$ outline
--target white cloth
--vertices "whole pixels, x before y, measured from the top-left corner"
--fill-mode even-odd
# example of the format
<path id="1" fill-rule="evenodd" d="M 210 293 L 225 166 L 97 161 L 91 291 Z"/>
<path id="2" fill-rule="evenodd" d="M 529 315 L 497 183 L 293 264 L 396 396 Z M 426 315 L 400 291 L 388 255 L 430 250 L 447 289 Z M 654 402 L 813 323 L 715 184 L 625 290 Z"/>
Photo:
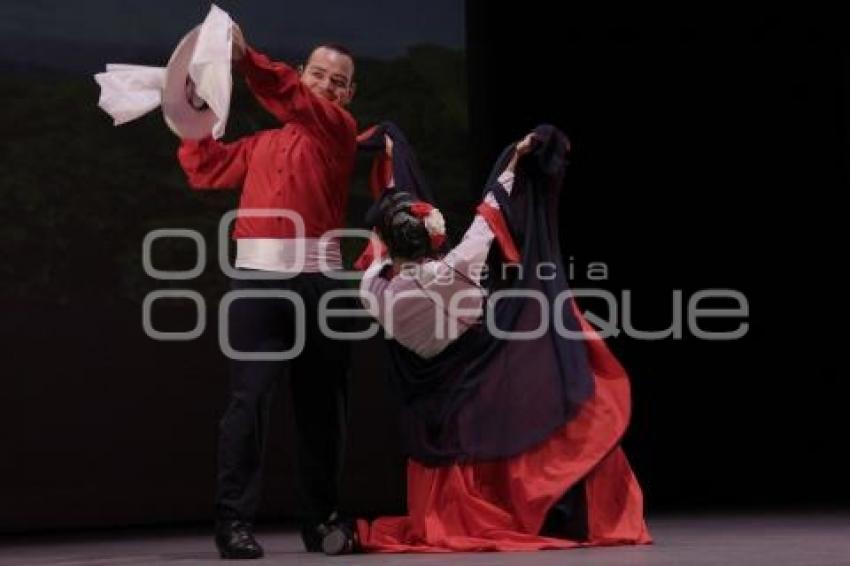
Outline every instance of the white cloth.
<path id="1" fill-rule="evenodd" d="M 196 87 L 195 93 L 206 102 L 217 118 L 212 131 L 213 137 L 217 139 L 223 136 L 229 111 L 231 86 L 232 19 L 228 14 L 213 4 L 200 29 L 198 38 L 187 70 Z M 98 105 L 114 119 L 114 125 L 120 125 L 140 117 L 158 107 L 161 103 L 167 68 L 122 64 L 107 64 L 106 71 L 94 76 L 101 89 Z"/>
<path id="2" fill-rule="evenodd" d="M 211 134 L 217 139 L 223 136 L 229 110 L 232 85 L 231 68 L 232 42 L 232 20 L 228 14 L 213 4 L 200 30 L 198 40 L 189 65 L 189 76 L 195 84 L 197 95 L 207 103 L 217 118 Z"/>
<path id="3" fill-rule="evenodd" d="M 114 119 L 114 125 L 117 126 L 135 119 L 151 111 L 160 105 L 161 99 L 161 91 L 165 78 L 165 68 L 124 64 L 107 64 L 106 72 L 95 75 L 95 79 L 102 89 L 98 105 Z"/>
<path id="4" fill-rule="evenodd" d="M 303 238 L 284 239 L 278 238 L 238 238 L 237 243 L 237 254 L 235 264 L 236 268 L 243 268 L 266 271 L 314 273 L 342 269 L 342 259 L 339 239 Z"/>

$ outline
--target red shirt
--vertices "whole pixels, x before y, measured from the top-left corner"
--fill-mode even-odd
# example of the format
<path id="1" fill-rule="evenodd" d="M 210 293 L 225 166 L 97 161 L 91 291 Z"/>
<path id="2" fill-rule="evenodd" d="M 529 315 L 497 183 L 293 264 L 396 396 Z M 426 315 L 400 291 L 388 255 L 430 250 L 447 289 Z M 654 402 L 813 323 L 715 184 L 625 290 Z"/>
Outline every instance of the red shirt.
<path id="1" fill-rule="evenodd" d="M 306 237 L 319 237 L 326 231 L 344 226 L 349 186 L 354 166 L 357 130 L 355 120 L 344 108 L 313 93 L 301 83 L 298 73 L 287 65 L 271 61 L 264 55 L 249 48 L 239 65 L 251 90 L 263 106 L 284 124 L 281 128 L 263 131 L 227 144 L 208 138 L 199 141 L 183 140 L 178 152 L 178 158 L 191 187 L 198 189 L 242 188 L 239 209 L 287 209 L 300 214 L 304 221 Z M 291 238 L 297 236 L 292 223 L 277 217 L 240 217 L 236 221 L 233 238 Z"/>

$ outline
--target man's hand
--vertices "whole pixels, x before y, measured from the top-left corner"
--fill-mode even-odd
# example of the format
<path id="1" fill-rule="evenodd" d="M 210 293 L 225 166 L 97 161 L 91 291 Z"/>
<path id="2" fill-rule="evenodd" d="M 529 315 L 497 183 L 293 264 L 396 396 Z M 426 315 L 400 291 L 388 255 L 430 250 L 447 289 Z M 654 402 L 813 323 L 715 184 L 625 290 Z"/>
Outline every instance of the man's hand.
<path id="1" fill-rule="evenodd" d="M 232 30 L 232 63 L 238 63 L 244 58 L 247 48 L 247 44 L 239 24 L 233 23 Z"/>
<path id="2" fill-rule="evenodd" d="M 388 135 L 384 134 L 385 146 L 385 152 L 387 157 L 392 161 L 393 145 L 393 141 Z M 389 188 L 395 187 L 394 177 L 391 171 L 390 179 L 387 186 Z"/>

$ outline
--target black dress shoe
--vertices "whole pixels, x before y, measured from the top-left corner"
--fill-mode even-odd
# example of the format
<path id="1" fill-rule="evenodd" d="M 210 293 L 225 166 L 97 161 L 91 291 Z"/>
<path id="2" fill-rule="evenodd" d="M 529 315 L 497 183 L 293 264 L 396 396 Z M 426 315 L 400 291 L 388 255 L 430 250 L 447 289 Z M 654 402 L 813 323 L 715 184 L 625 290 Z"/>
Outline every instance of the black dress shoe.
<path id="1" fill-rule="evenodd" d="M 309 552 L 322 552 L 322 542 L 324 538 L 330 531 L 330 526 L 325 522 L 312 522 L 302 525 L 301 531 L 301 535 L 305 548 Z"/>
<path id="2" fill-rule="evenodd" d="M 322 541 L 322 550 L 327 555 L 339 555 L 355 553 L 359 551 L 359 539 L 357 533 L 356 527 L 352 521 L 344 520 L 339 520 L 330 526 L 330 531 L 325 536 Z"/>
<path id="3" fill-rule="evenodd" d="M 222 521 L 216 525 L 215 541 L 221 557 L 225 559 L 254 559 L 263 557 L 264 553 L 262 548 L 253 536 L 251 524 L 243 521 Z"/>

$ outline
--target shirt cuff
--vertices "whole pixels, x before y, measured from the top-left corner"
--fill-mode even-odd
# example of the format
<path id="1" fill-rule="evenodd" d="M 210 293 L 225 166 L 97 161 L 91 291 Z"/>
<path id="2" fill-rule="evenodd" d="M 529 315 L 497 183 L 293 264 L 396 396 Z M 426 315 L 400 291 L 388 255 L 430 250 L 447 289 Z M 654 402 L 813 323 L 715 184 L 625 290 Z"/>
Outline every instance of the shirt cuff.
<path id="1" fill-rule="evenodd" d="M 510 192 L 514 179 L 514 172 L 509 170 L 504 170 L 501 174 L 497 180 L 505 187 L 507 192 Z"/>
<path id="2" fill-rule="evenodd" d="M 502 185 L 506 192 L 506 193 L 510 195 L 514 180 L 514 173 L 508 170 L 504 170 L 497 180 Z M 484 199 L 485 203 L 497 209 L 500 208 L 497 201 L 490 190 L 489 190 Z"/>

